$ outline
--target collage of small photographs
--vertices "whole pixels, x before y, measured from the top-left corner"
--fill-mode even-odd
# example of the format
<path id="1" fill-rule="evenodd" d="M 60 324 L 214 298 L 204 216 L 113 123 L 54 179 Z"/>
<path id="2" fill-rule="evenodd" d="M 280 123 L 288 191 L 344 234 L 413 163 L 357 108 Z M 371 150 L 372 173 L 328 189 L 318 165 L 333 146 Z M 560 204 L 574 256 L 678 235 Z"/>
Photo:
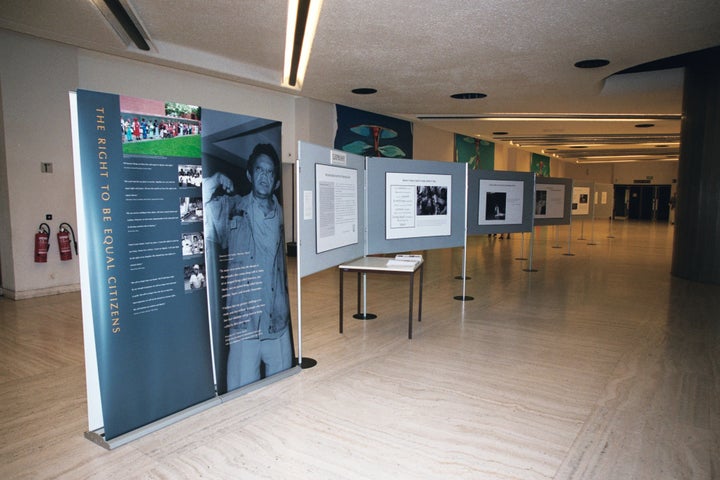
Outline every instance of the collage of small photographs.
<path id="1" fill-rule="evenodd" d="M 202 185 L 202 167 L 198 165 L 183 164 L 178 166 L 178 186 L 181 190 L 186 189 L 192 189 L 193 196 L 180 196 L 180 217 L 183 228 L 181 243 L 184 268 L 184 292 L 189 293 L 204 290 L 206 286 L 206 276 L 204 258 L 203 209 L 202 197 L 199 192 Z M 187 231 L 185 229 L 197 225 L 197 228 Z"/>

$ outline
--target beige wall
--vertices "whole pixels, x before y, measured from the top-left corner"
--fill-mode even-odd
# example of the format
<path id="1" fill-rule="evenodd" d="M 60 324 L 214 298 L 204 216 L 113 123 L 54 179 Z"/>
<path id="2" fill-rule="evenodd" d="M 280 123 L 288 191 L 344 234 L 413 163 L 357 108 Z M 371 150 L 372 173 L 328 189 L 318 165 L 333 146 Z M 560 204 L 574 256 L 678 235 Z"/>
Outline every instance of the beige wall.
<path id="1" fill-rule="evenodd" d="M 79 89 L 102 91 L 145 98 L 181 101 L 209 108 L 282 121 L 282 155 L 284 164 L 292 164 L 296 161 L 298 140 L 332 148 L 336 128 L 335 105 L 179 70 L 106 55 L 18 34 L 0 29 L 0 108 L 0 275 L 4 295 L 19 299 L 80 289 L 78 261 L 60 262 L 54 236 L 61 221 L 77 226 L 76 218 L 69 92 Z M 653 183 L 671 183 L 676 176 L 676 164 L 664 164 L 651 170 L 635 166 L 593 167 L 579 168 L 552 159 L 551 175 L 608 183 L 628 183 L 653 175 Z M 452 133 L 418 124 L 414 127 L 414 159 L 453 162 L 454 137 Z M 496 141 L 495 164 L 497 170 L 529 171 L 531 153 Z M 33 241 L 38 225 L 45 220 L 46 213 L 54 216 L 49 223 L 53 231 L 52 244 L 47 264 L 33 262 Z M 285 219 L 292 219 L 292 182 L 284 181 Z M 41 162 L 53 162 L 53 174 L 41 173 Z M 285 166 L 283 173 L 291 176 L 293 167 Z"/>

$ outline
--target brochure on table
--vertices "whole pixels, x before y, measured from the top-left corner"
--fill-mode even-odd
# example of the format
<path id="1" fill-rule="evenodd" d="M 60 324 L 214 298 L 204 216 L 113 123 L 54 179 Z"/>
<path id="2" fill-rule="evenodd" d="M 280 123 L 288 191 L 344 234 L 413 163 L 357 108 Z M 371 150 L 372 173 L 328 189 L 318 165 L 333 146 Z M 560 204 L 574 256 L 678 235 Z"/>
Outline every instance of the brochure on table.
<path id="1" fill-rule="evenodd" d="M 535 184 L 535 173 L 528 172 L 493 171 L 485 170 L 468 170 L 468 235 L 484 234 L 530 232 L 532 228 Z"/>
<path id="2" fill-rule="evenodd" d="M 539 226 L 562 225 L 568 225 L 571 221 L 571 211 L 573 187 L 573 180 L 566 178 L 544 177 L 537 177 L 535 183 L 535 191 L 533 225 Z"/>

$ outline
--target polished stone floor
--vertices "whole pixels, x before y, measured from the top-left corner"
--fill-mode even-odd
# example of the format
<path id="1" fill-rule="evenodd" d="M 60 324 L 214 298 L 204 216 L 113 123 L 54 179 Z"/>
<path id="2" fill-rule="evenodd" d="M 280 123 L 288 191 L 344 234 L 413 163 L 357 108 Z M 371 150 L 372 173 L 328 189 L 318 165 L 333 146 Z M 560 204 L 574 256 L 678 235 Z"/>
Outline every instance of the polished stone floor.
<path id="1" fill-rule="evenodd" d="M 92 478 L 195 479 L 503 479 L 696 480 L 720 478 L 720 287 L 671 277 L 672 225 L 616 221 L 611 228 L 604 223 L 537 228 L 530 248 L 530 234 L 514 234 L 511 239 L 471 237 L 468 242 L 466 294 L 474 300 L 454 300 L 462 291 L 462 249 L 422 251 L 426 260 L 422 322 L 414 325 L 412 341 L 407 338 L 408 282 L 390 275 L 368 275 L 368 311 L 379 316 L 377 320 L 353 320 L 355 289 L 347 290 L 344 334 L 338 334 L 338 273 L 333 268 L 302 279 L 303 356 L 317 360 L 317 365 L 108 452 L 83 437 L 87 424 L 79 293 L 17 301 L 0 298 L 0 479 Z M 532 273 L 525 259 L 532 251 Z M 295 273 L 294 258 L 289 260 L 291 276 Z"/>

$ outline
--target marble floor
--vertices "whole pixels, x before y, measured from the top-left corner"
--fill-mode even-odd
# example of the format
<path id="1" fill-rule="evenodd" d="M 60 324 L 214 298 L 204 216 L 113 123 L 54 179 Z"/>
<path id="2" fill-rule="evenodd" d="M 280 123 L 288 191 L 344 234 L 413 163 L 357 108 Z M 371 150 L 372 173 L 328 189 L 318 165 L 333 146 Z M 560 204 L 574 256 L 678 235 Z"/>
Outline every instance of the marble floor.
<path id="1" fill-rule="evenodd" d="M 462 249 L 423 251 L 426 260 L 422 322 L 414 325 L 412 341 L 407 338 L 407 283 L 387 274 L 368 276 L 368 310 L 379 318 L 366 321 L 352 319 L 355 290 L 347 291 L 344 334 L 338 334 L 338 273 L 333 268 L 302 279 L 303 356 L 317 360 L 317 365 L 109 451 L 83 438 L 87 425 L 79 293 L 16 301 L 0 298 L 0 479 L 96 478 L 165 479 L 449 479 L 694 479 L 720 479 L 720 286 L 684 281 L 670 276 L 673 227 L 667 224 L 618 222 L 603 224 L 537 228 L 532 246 L 534 272 L 527 272 L 530 236 L 515 234 L 509 239 L 470 237 L 468 245 L 466 294 L 474 300 L 460 301 Z M 289 259 L 292 289 L 295 264 Z"/>

